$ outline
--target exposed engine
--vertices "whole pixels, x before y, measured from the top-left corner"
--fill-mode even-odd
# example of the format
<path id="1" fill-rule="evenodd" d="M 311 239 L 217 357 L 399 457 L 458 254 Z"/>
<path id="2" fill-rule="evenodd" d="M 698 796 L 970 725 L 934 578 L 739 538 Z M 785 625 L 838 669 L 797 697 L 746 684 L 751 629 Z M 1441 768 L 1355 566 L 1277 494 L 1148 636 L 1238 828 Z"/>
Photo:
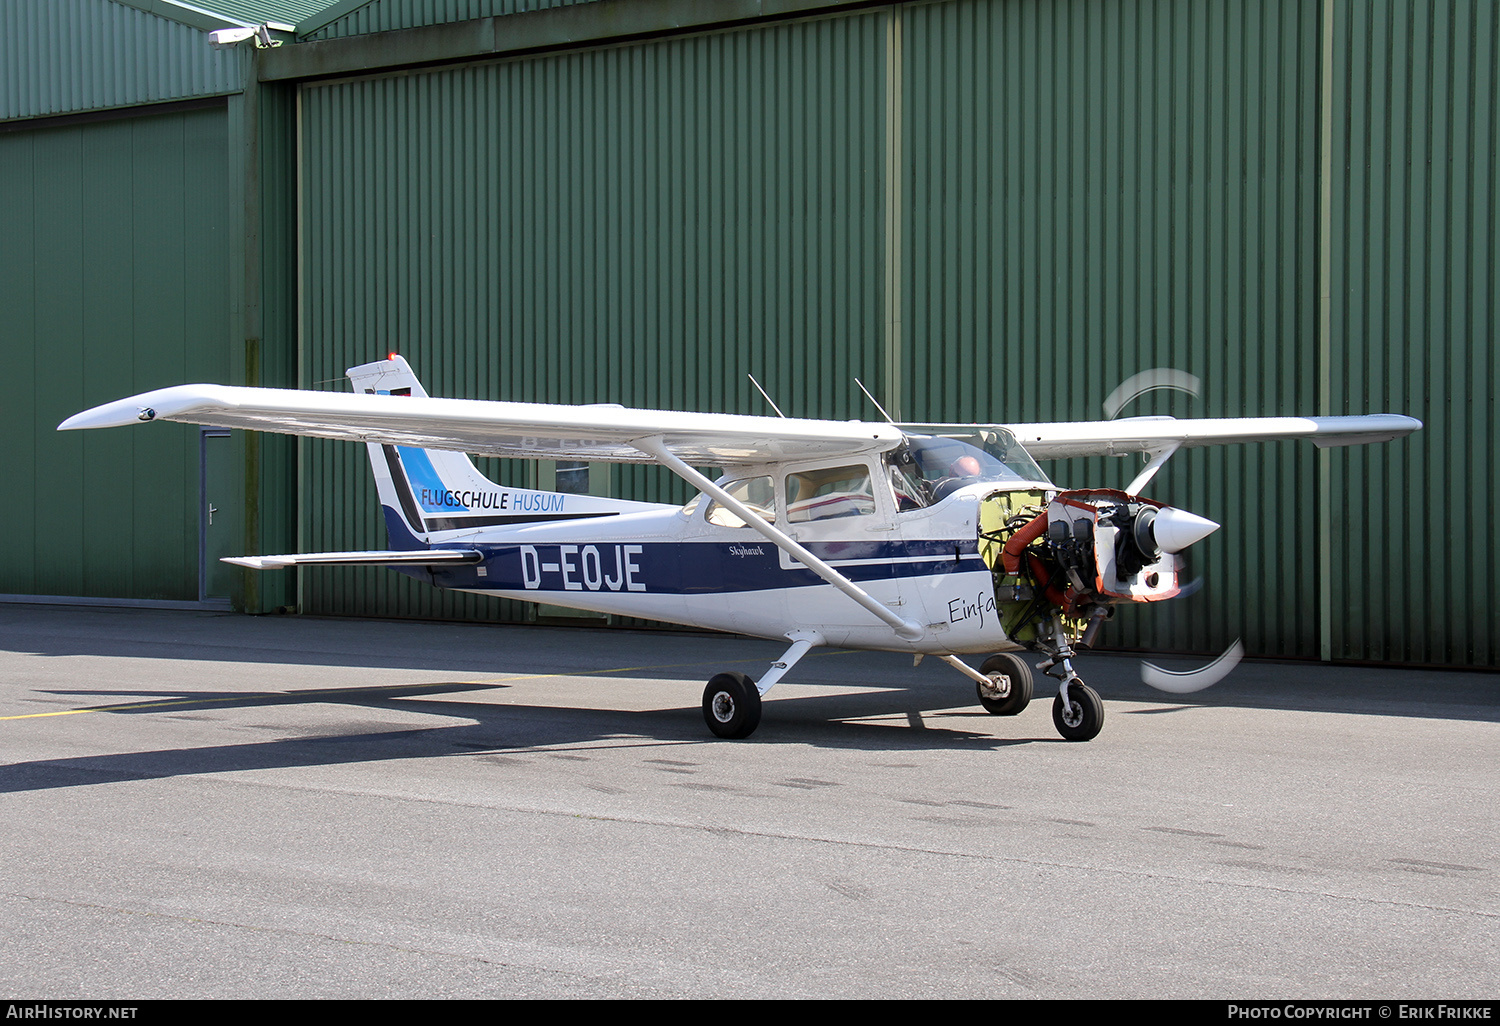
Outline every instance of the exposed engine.
<path id="1" fill-rule="evenodd" d="M 1004 613 L 1002 621 L 1008 635 L 1019 643 L 1050 649 L 1060 628 L 1071 643 L 1090 648 L 1117 601 L 1154 602 L 1179 594 L 1180 551 L 1218 528 L 1214 522 L 1187 512 L 1117 490 L 1097 489 L 1057 492 L 1049 499 L 1037 492 L 995 492 L 985 498 L 980 515 L 980 550 L 993 574 L 996 600 Z"/>

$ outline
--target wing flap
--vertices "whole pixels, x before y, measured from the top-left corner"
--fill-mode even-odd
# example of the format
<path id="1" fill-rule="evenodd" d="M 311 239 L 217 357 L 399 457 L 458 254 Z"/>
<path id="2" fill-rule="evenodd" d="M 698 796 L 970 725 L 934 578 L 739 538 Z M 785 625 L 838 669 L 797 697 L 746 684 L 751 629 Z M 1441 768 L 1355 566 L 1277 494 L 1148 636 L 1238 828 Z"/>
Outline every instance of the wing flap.
<path id="1" fill-rule="evenodd" d="M 95 407 L 64 420 L 58 430 L 123 426 L 157 419 L 215 426 L 508 457 L 615 462 L 653 462 L 632 441 L 657 436 L 670 452 L 689 463 L 722 466 L 751 464 L 783 459 L 850 455 L 893 448 L 901 441 L 900 431 L 892 425 L 653 410 L 603 406 L 578 406 L 193 384 L 161 389 Z"/>

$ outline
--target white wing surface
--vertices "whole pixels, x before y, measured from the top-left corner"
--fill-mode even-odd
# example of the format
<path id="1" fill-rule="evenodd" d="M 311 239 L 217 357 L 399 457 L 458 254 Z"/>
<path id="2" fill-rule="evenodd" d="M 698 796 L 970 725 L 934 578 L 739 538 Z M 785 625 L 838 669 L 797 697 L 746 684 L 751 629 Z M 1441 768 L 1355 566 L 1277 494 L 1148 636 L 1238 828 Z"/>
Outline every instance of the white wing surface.
<path id="1" fill-rule="evenodd" d="M 1177 446 L 1186 447 L 1306 438 L 1321 447 L 1381 442 L 1403 437 L 1422 427 L 1421 421 L 1397 414 L 1375 414 L 1359 416 L 1185 419 L 1150 417 L 1090 422 L 1026 423 L 1005 425 L 1034 458 L 1041 459 L 1138 453 L 1158 453 Z"/>
<path id="2" fill-rule="evenodd" d="M 883 451 L 899 445 L 902 426 L 925 433 L 973 428 L 962 424 L 897 425 L 639 409 L 603 405 L 579 406 L 191 384 L 161 389 L 95 407 L 66 419 L 59 430 L 122 426 L 156 419 L 317 437 L 448 450 L 491 456 L 619 462 L 653 462 L 633 442 L 659 437 L 667 450 L 689 464 L 727 466 Z M 1171 448 L 1304 438 L 1321 447 L 1380 442 L 1402 437 L 1422 427 L 1421 421 L 1392 413 L 1357 416 L 1190 419 L 1143 417 L 1107 421 L 1004 424 L 1032 456 L 1037 459 L 1161 452 Z"/>
<path id="3" fill-rule="evenodd" d="M 894 425 L 634 409 L 612 406 L 578 406 L 190 384 L 161 389 L 95 407 L 66 419 L 58 430 L 122 426 L 155 419 L 307 436 L 455 451 L 493 456 L 619 462 L 655 462 L 634 445 L 636 439 L 659 438 L 667 450 L 689 464 L 727 466 L 882 451 L 899 445 L 902 433 Z"/>

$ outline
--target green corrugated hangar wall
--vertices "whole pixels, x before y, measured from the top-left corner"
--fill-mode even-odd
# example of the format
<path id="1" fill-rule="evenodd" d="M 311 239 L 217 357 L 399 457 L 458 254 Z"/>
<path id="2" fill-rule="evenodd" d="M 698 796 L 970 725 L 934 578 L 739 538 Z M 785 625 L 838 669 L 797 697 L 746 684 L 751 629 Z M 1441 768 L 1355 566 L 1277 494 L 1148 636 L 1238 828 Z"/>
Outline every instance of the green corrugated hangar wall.
<path id="1" fill-rule="evenodd" d="M 1494 608 L 1481 597 L 1496 568 L 1489 512 L 1496 490 L 1495 8 L 1486 2 L 953 2 L 890 6 L 476 63 L 304 82 L 300 90 L 301 385 L 336 380 L 345 366 L 400 349 L 438 395 L 768 412 L 745 378 L 753 372 L 792 416 L 873 417 L 852 383 L 857 375 L 901 417 L 935 420 L 1100 419 L 1118 385 L 1144 369 L 1173 368 L 1197 378 L 1195 391 L 1148 391 L 1118 415 L 1238 416 L 1389 411 L 1420 416 L 1428 427 L 1411 440 L 1354 451 L 1285 444 L 1190 452 L 1169 463 L 1150 491 L 1228 525 L 1194 552 L 1204 586 L 1189 600 L 1122 616 L 1110 629 L 1113 645 L 1185 651 L 1220 650 L 1239 635 L 1257 655 L 1495 666 Z M 310 440 L 302 444 L 300 542 L 310 550 L 379 546 L 380 523 L 362 452 Z M 350 569 L 303 574 L 304 610 L 427 616 L 522 617 L 523 609 L 438 594 L 387 574 Z M 1060 483 L 1123 485 L 1136 465 L 1101 459 L 1053 465 Z M 638 469 L 614 469 L 614 487 L 633 498 L 673 497 L 671 484 Z"/>
<path id="2" fill-rule="evenodd" d="M 1490 522 L 1497 497 L 1495 327 L 1500 26 L 1490 0 L 1202 0 L 1196 3 L 979 0 L 877 5 L 837 0 L 593 0 L 376 0 L 327 6 L 276 49 L 208 51 L 201 33 L 142 1 L 14 0 L 0 23 L 30 57 L 0 78 L 0 196 L 4 227 L 0 307 L 13 399 L 0 414 L 10 449 L 0 594 L 197 601 L 201 439 L 189 428 L 57 437 L 55 422 L 84 405 L 187 379 L 336 388 L 344 367 L 394 349 L 408 354 L 435 394 L 767 412 L 745 377 L 753 372 L 791 414 L 868 418 L 856 375 L 904 418 L 1007 420 L 1395 411 L 1422 417 L 1427 429 L 1394 445 L 1324 452 L 1291 444 L 1186 453 L 1169 463 L 1150 490 L 1227 525 L 1194 551 L 1202 588 L 1169 607 L 1122 614 L 1106 636 L 1116 646 L 1215 652 L 1239 635 L 1256 654 L 1495 667 L 1500 660 L 1487 586 L 1498 568 Z M 361 452 L 324 442 L 237 438 L 221 511 L 245 552 L 380 546 L 380 521 Z M 239 580 L 236 602 L 259 612 L 299 597 L 305 611 L 521 620 L 529 607 L 437 593 L 378 571 L 313 570 Z M 631 498 L 681 498 L 678 483 L 646 468 L 614 468 L 592 482 Z M 1134 471 L 1125 461 L 1095 460 L 1050 467 L 1062 484 L 1122 484 Z M 1123 381 L 1154 367 L 1192 375 L 1191 391 L 1155 390 L 1108 407 Z M 546 485 L 547 467 L 491 464 L 505 480 Z"/>
<path id="3" fill-rule="evenodd" d="M 216 496 L 216 528 L 237 535 L 242 502 L 233 443 L 227 438 L 201 442 L 197 427 L 167 424 L 157 438 L 126 431 L 58 434 L 58 422 L 94 402 L 190 380 L 228 379 L 229 182 L 225 104 L 142 114 L 0 131 L 0 283 L 0 324 L 5 335 L 8 399 L 0 408 L 0 433 L 5 438 L 7 500 L 0 504 L 0 537 L 5 538 L 0 594 L 31 596 L 83 596 L 192 603 L 200 600 L 200 457 L 226 484 Z M 202 596 L 230 599 L 226 577 Z"/>
<path id="4" fill-rule="evenodd" d="M 57 423 L 82 408 L 135 392 L 191 380 L 236 380 L 245 362 L 234 341 L 241 220 L 233 202 L 239 157 L 231 143 L 249 62 L 236 50 L 211 50 L 200 27 L 159 13 L 186 10 L 148 1 L 134 5 L 103 0 L 8 0 L 0 5 L 0 32 L 8 51 L 0 66 L 0 352 L 4 353 L 8 401 L 0 409 L 7 500 L 0 504 L 0 598 L 228 606 L 241 577 L 204 556 L 204 541 L 224 553 L 244 546 L 246 449 L 263 444 L 240 437 L 203 436 L 195 426 L 167 425 L 157 438 L 129 431 L 57 434 Z M 224 21 L 194 14 L 191 19 L 221 26 Z"/>

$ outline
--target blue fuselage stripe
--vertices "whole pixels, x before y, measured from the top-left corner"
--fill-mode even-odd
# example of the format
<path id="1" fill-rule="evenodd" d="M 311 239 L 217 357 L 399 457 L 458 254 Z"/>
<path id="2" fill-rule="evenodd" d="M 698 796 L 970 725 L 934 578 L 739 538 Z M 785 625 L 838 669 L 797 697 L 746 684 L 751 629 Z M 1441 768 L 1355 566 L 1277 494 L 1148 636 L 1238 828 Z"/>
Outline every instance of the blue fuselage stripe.
<path id="1" fill-rule="evenodd" d="M 782 568 L 779 548 L 768 542 L 692 542 L 485 544 L 466 540 L 462 547 L 482 551 L 486 558 L 482 564 L 447 568 L 433 572 L 433 582 L 448 588 L 548 593 L 596 591 L 691 595 L 734 593 L 825 584 L 814 572 L 802 567 Z M 974 541 L 903 541 L 810 543 L 808 549 L 853 581 L 861 583 L 974 571 L 984 567 Z M 427 579 L 427 570 L 415 570 L 412 575 Z"/>

